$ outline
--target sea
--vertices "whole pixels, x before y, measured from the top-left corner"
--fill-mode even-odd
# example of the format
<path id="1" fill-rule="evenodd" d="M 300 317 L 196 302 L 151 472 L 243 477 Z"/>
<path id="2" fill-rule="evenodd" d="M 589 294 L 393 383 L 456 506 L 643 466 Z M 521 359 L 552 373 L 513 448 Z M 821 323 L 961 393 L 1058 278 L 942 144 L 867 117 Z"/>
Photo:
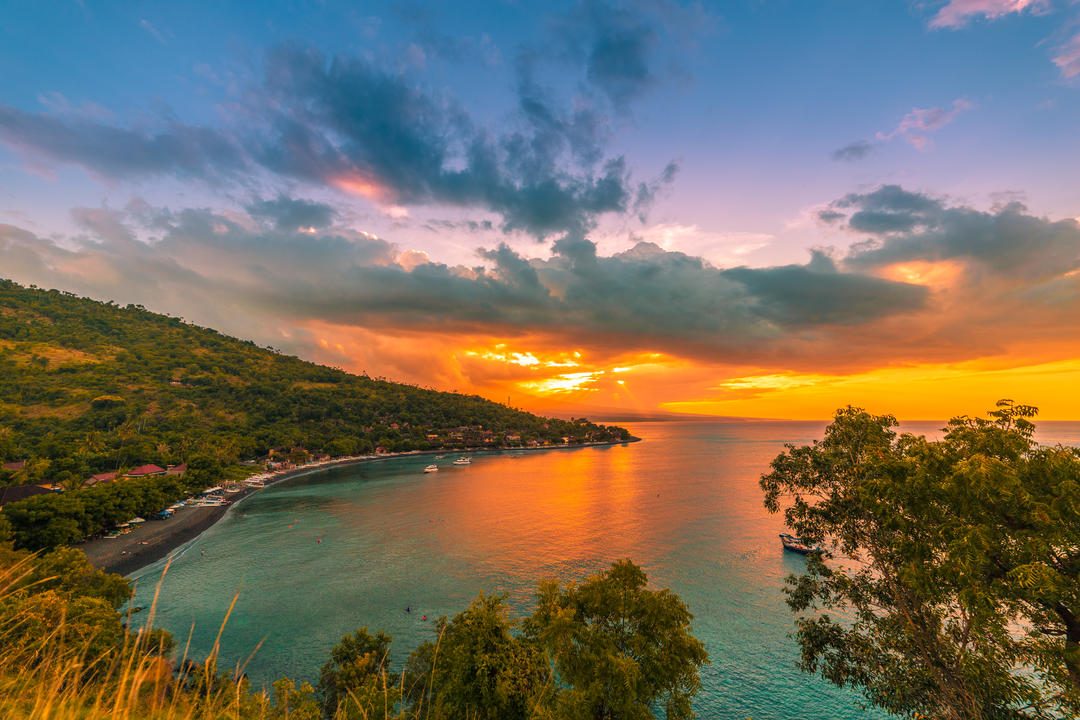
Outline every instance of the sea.
<path id="1" fill-rule="evenodd" d="M 242 669 L 258 688 L 284 676 L 314 682 L 333 645 L 360 626 L 393 635 L 392 659 L 399 668 L 414 647 L 434 637 L 434 619 L 461 611 L 480 594 L 505 594 L 512 614 L 529 614 L 539 580 L 579 581 L 626 557 L 643 567 L 653 588 L 671 588 L 693 612 L 692 633 L 705 643 L 711 662 L 702 669 L 702 688 L 694 704 L 699 717 L 732 720 L 885 718 L 884 714 L 863 705 L 856 693 L 799 671 L 793 617 L 782 595 L 786 576 L 802 571 L 806 559 L 781 548 L 782 518 L 765 511 L 757 481 L 786 443 L 806 444 L 823 436 L 825 422 L 739 421 L 622 422 L 641 442 L 610 446 L 473 453 L 471 465 L 451 465 L 457 455 L 400 457 L 319 472 L 281 482 L 240 501 L 221 521 L 173 555 L 131 575 L 138 582 L 134 605 L 149 608 L 157 597 L 152 624 L 170 630 L 191 658 L 201 659 L 220 641 L 220 668 Z M 1080 423 L 1041 423 L 1039 441 L 1080 445 Z M 943 423 L 908 423 L 901 429 L 937 438 Z M 422 472 L 433 461 L 439 472 Z"/>

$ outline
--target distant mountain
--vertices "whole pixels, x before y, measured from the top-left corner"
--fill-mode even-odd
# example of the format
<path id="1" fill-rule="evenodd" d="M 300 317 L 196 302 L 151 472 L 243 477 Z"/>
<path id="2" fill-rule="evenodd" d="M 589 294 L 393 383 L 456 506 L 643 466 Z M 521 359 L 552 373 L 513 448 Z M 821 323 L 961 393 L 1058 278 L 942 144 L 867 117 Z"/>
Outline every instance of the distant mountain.
<path id="1" fill-rule="evenodd" d="M 489 447 L 627 439 L 626 429 L 538 416 L 475 396 L 428 390 L 321 366 L 131 305 L 125 307 L 0 280 L 0 460 L 13 468 L 0 471 L 0 485 L 18 482 L 55 482 L 75 486 L 90 475 L 150 463 L 166 466 L 204 456 L 223 464 L 267 454 L 271 449 L 300 450 L 337 456 L 369 452 L 381 447 L 389 451 L 443 447 Z"/>

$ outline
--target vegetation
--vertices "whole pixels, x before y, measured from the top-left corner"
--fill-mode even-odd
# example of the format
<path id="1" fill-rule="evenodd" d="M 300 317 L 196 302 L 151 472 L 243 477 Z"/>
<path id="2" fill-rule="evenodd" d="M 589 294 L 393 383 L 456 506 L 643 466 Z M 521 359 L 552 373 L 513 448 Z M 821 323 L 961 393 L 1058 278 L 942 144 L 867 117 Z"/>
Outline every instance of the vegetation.
<path id="1" fill-rule="evenodd" d="M 6 547 L 0 549 L 0 716 L 14 720 L 125 718 L 153 720 L 351 720 L 355 718 L 394 720 L 527 718 L 537 720 L 584 718 L 615 720 L 656 717 L 654 710 L 669 718 L 693 717 L 688 705 L 699 684 L 696 672 L 707 659 L 701 644 L 689 635 L 690 613 L 672 592 L 647 590 L 643 572 L 627 560 L 575 588 L 549 583 L 540 588 L 538 612 L 521 622 L 510 618 L 501 597 L 480 597 L 462 613 L 436 622 L 436 638 L 413 651 L 401 672 L 392 673 L 390 636 L 363 628 L 341 640 L 322 669 L 317 688 L 282 677 L 268 693 L 252 690 L 240 667 L 222 673 L 216 666 L 216 653 L 199 663 L 173 655 L 174 642 L 167 633 L 151 630 L 153 607 L 146 623 L 116 611 L 128 596 L 127 580 L 94 570 L 79 551 L 66 548 L 38 557 Z M 590 637 L 581 647 L 569 638 Z"/>
<path id="2" fill-rule="evenodd" d="M 761 481 L 767 509 L 784 512 L 788 526 L 807 541 L 824 544 L 823 554 L 809 557 L 806 574 L 788 580 L 787 603 L 799 615 L 796 636 L 802 648 L 802 667 L 838 685 L 854 685 L 875 705 L 903 716 L 962 720 L 980 718 L 1078 717 L 1080 708 L 1080 453 L 1076 448 L 1038 446 L 1033 440 L 1035 408 L 1002 401 L 987 419 L 959 417 L 950 421 L 940 442 L 895 432 L 896 419 L 849 408 L 838 413 L 822 441 L 803 447 L 788 446 Z"/>
<path id="3" fill-rule="evenodd" d="M 474 396 L 434 391 L 323 367 L 134 306 L 123 307 L 0 280 L 0 463 L 25 461 L 23 467 L 0 471 L 0 484 L 56 483 L 65 487 L 65 497 L 42 496 L 5 507 L 20 547 L 49 548 L 106 530 L 136 514 L 159 511 L 204 480 L 213 482 L 238 460 L 267 456 L 272 450 L 296 462 L 314 453 L 342 456 L 373 452 L 458 447 L 494 447 L 629 439 L 627 430 L 578 420 L 543 418 Z M 82 489 L 90 475 L 150 463 L 164 465 L 185 463 L 202 471 L 178 484 L 154 479 L 140 485 L 126 480 L 113 490 Z"/>

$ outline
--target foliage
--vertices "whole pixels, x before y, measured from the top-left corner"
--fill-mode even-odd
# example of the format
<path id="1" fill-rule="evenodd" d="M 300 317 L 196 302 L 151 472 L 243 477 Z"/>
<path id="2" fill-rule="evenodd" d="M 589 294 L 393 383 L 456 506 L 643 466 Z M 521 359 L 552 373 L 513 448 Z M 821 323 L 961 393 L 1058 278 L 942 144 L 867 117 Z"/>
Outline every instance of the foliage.
<path id="1" fill-rule="evenodd" d="M 89 568 L 77 550 L 66 549 L 41 557 L 0 545 L 0 717 L 16 720 L 92 720 L 111 718 L 150 720 L 340 720 L 387 718 L 395 720 L 601 718 L 612 719 L 640 717 L 672 683 L 697 687 L 697 667 L 705 659 L 699 643 L 683 635 L 690 614 L 670 591 L 647 591 L 643 572 L 627 561 L 573 589 L 547 584 L 547 607 L 521 624 L 508 616 L 502 596 L 481 596 L 460 614 L 436 622 L 437 639 L 415 649 L 401 674 L 390 672 L 391 637 L 362 628 L 344 637 L 321 670 L 318 688 L 282 677 L 268 693 L 252 689 L 240 666 L 234 673 L 218 672 L 216 650 L 201 662 L 174 657 L 171 637 L 147 623 L 133 631 L 124 625 L 139 625 L 115 609 L 114 596 L 128 581 Z M 591 628 L 574 636 L 585 640 L 576 663 L 598 661 L 600 673 L 608 672 L 602 703 L 585 706 L 576 702 L 580 682 L 588 682 L 588 695 L 596 696 L 597 673 L 564 672 L 563 660 L 549 654 L 548 641 L 565 656 L 562 631 L 550 624 L 556 605 L 559 627 L 589 616 Z M 575 613 L 576 598 L 588 605 L 603 597 L 604 610 Z M 638 665 L 645 681 L 626 687 L 626 670 Z M 688 648 L 696 662 L 680 667 L 677 647 Z M 672 659 L 671 666 L 656 662 L 665 656 Z M 629 692 L 644 693 L 635 703 Z"/>
<path id="2" fill-rule="evenodd" d="M 854 685 L 874 704 L 901 715 L 960 719 L 1076 716 L 1080 711 L 1080 455 L 1074 448 L 1038 446 L 1033 439 L 1035 409 L 1003 400 L 987 419 L 959 417 L 950 421 L 940 442 L 895 432 L 896 420 L 850 407 L 837 413 L 823 440 L 804 447 L 788 446 L 761 481 L 767 509 L 784 512 L 788 527 L 808 541 L 825 544 L 822 557 L 809 557 L 806 574 L 788 579 L 787 602 L 798 615 L 796 636 L 802 648 L 802 669 L 820 674 L 837 685 Z"/>
<path id="3" fill-rule="evenodd" d="M 660 709 L 668 719 L 692 718 L 691 700 L 700 688 L 699 667 L 709 661 L 703 644 L 689 633 L 692 616 L 684 603 L 670 590 L 649 591 L 645 572 L 628 560 L 614 563 L 609 570 L 576 586 L 562 587 L 555 581 L 542 583 L 538 595 L 538 606 L 527 626 L 528 633 L 549 653 L 562 688 L 555 702 L 558 717 L 633 720 L 651 720 Z"/>
<path id="4" fill-rule="evenodd" d="M 323 711 L 328 717 L 343 718 L 385 718 L 391 702 L 387 699 L 390 688 L 395 685 L 396 678 L 389 673 L 389 654 L 392 637 L 382 632 L 372 636 L 364 626 L 352 634 L 344 636 L 340 643 L 332 649 L 330 659 L 321 669 L 317 692 L 320 697 Z"/>
<path id="5" fill-rule="evenodd" d="M 26 288 L 0 279 L 0 462 L 27 461 L 21 470 L 0 471 L 0 484 L 59 483 L 69 497 L 42 496 L 6 506 L 19 547 L 50 548 L 106 531 L 136 514 L 149 516 L 183 496 L 170 479 L 150 478 L 141 486 L 130 480 L 115 484 L 121 490 L 80 489 L 91 473 L 122 471 L 148 462 L 164 466 L 187 461 L 189 489 L 218 482 L 224 468 L 241 459 L 265 456 L 275 449 L 298 462 L 313 453 L 370 453 L 380 446 L 392 451 L 454 447 L 491 447 L 533 441 L 548 443 L 628 440 L 627 430 L 578 420 L 543 418 L 474 396 L 422 389 L 310 363 L 131 305 L 122 307 L 60 292 Z"/>
<path id="6" fill-rule="evenodd" d="M 429 689 L 426 700 L 437 718 L 473 718 L 477 720 L 514 720 L 532 717 L 535 709 L 554 693 L 545 653 L 533 639 L 514 635 L 516 624 L 509 616 L 502 596 L 485 596 L 481 594 L 469 607 L 449 621 L 441 617 L 436 626 L 439 638 L 437 647 L 429 643 L 413 652 L 412 674 L 423 673 L 424 687 Z M 414 694 L 414 706 L 418 713 L 425 699 Z"/>

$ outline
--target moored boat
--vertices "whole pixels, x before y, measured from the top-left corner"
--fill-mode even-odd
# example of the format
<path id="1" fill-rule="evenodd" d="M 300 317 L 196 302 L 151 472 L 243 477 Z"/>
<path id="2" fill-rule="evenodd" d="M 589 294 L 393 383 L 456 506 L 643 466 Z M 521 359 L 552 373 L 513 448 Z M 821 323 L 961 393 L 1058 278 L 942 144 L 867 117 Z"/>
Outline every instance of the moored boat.
<path id="1" fill-rule="evenodd" d="M 424 468 L 424 472 L 427 473 L 436 472 L 438 471 L 438 467 L 434 464 L 431 464 Z"/>
<path id="2" fill-rule="evenodd" d="M 467 465 L 471 464 L 471 457 L 463 456 L 453 461 L 453 465 Z"/>
<path id="3" fill-rule="evenodd" d="M 816 545 L 809 545 L 799 538 L 787 533 L 780 533 L 779 536 L 782 542 L 784 549 L 793 552 L 804 555 L 821 552 L 820 546 Z"/>

